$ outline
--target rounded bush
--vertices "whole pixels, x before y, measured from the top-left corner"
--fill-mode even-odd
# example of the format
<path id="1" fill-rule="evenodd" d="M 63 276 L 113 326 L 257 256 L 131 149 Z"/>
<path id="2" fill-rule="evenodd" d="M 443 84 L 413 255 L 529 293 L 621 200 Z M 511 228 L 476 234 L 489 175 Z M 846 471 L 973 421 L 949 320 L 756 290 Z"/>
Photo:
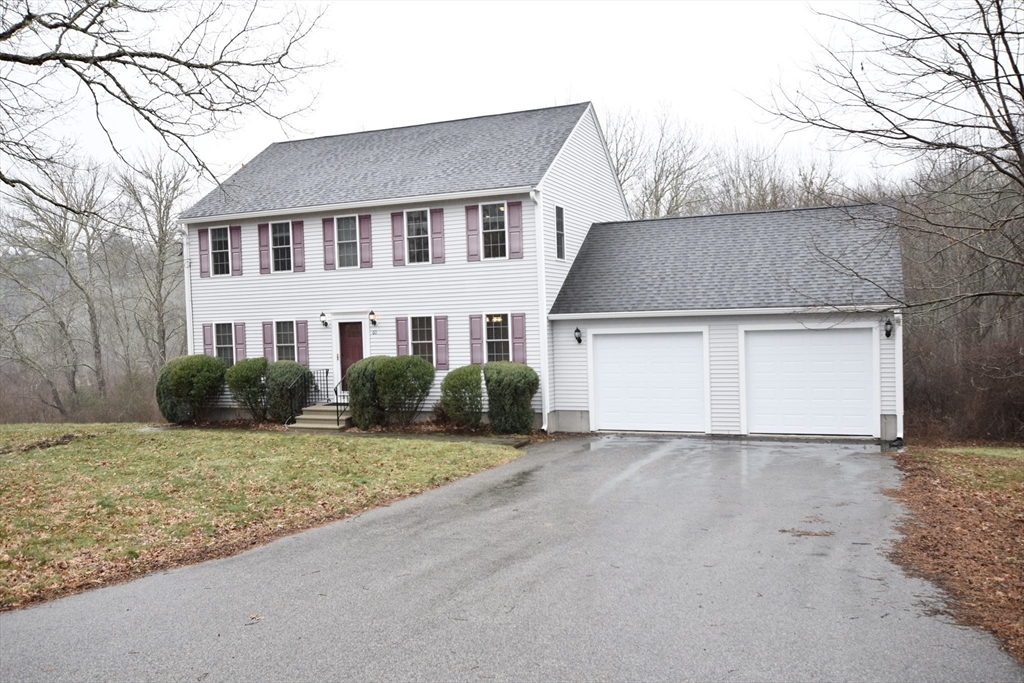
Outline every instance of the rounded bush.
<path id="1" fill-rule="evenodd" d="M 468 365 L 451 371 L 447 374 L 441 384 L 441 407 L 445 415 L 458 427 L 474 428 L 479 426 L 482 415 L 482 397 L 481 374 L 480 365 Z"/>
<path id="2" fill-rule="evenodd" d="M 266 368 L 266 408 L 268 417 L 275 422 L 288 423 L 304 408 L 306 395 L 313 383 L 313 374 L 309 369 L 295 361 L 282 360 L 271 363 Z"/>
<path id="3" fill-rule="evenodd" d="M 221 359 L 199 354 L 172 359 L 162 368 L 156 387 L 158 405 L 164 418 L 173 423 L 197 422 L 203 418 L 207 407 L 223 388 L 226 366 Z"/>
<path id="4" fill-rule="evenodd" d="M 258 423 L 266 419 L 266 407 L 265 374 L 268 366 L 266 358 L 258 357 L 239 361 L 226 370 L 225 381 L 235 401 L 250 414 L 253 420 Z"/>
<path id="5" fill-rule="evenodd" d="M 528 433 L 532 431 L 534 422 L 534 411 L 531 405 L 532 399 L 539 387 L 539 378 L 534 370 L 527 365 L 505 361 L 487 363 L 483 369 L 489 405 L 488 413 L 492 430 L 497 433 Z"/>
<path id="6" fill-rule="evenodd" d="M 354 425 L 360 429 L 367 430 L 384 423 L 385 415 L 378 399 L 376 379 L 376 367 L 379 362 L 389 357 L 383 356 L 371 356 L 356 362 L 349 369 L 347 375 L 347 383 L 349 394 L 349 408 Z"/>
<path id="7" fill-rule="evenodd" d="M 413 422 L 429 392 L 434 380 L 435 372 L 433 365 L 428 361 L 417 356 L 382 357 L 375 365 L 375 375 L 377 398 L 389 424 L 401 426 L 407 426 Z"/>

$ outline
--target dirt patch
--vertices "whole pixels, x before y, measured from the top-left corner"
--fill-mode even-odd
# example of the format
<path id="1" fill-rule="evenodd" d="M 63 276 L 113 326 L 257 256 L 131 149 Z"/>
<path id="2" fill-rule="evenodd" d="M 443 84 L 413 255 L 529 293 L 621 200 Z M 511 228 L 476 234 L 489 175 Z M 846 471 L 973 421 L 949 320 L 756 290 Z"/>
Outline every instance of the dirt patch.
<path id="1" fill-rule="evenodd" d="M 1024 463 L 920 448 L 895 455 L 899 467 L 906 475 L 901 488 L 887 492 L 907 507 L 910 514 L 898 530 L 904 535 L 893 547 L 892 558 L 911 574 L 934 582 L 948 594 L 950 611 L 958 621 L 987 630 L 999 638 L 1006 650 L 1024 664 L 1024 482 L 1021 478 Z"/>
<path id="2" fill-rule="evenodd" d="M 67 444 L 81 435 L 69 433 L 58 437 L 49 438 L 29 443 L 13 449 L 0 449 L 0 455 L 16 452 L 25 452 L 38 449 L 40 450 Z"/>

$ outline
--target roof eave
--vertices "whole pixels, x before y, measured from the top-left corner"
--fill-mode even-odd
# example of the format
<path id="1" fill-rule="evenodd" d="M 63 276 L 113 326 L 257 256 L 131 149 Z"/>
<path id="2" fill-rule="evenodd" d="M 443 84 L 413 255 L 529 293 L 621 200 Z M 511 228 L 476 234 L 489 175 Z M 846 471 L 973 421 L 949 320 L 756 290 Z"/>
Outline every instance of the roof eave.
<path id="1" fill-rule="evenodd" d="M 408 204 L 434 203 L 444 201 L 457 201 L 463 199 L 488 197 L 517 194 L 527 194 L 534 190 L 537 186 L 514 186 L 457 192 L 378 199 L 310 206 L 294 207 L 228 214 L 222 214 L 207 216 L 185 216 L 181 214 L 177 217 L 180 223 L 192 224 L 218 222 L 241 221 L 268 216 L 284 216 L 314 213 L 333 213 L 364 208 Z"/>
<path id="2" fill-rule="evenodd" d="M 875 313 L 900 310 L 900 304 L 894 303 L 861 304 L 826 306 L 738 308 L 724 309 L 688 309 L 645 311 L 629 311 L 574 313 L 549 313 L 547 317 L 551 320 L 573 320 L 626 318 L 677 317 L 690 317 L 783 314 L 859 313 Z"/>

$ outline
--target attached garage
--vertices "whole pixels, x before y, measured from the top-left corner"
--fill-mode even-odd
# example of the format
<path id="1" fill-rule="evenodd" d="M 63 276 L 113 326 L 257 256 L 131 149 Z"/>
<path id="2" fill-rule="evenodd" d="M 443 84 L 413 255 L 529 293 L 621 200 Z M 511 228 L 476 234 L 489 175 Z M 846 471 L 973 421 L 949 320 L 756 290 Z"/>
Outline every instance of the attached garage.
<path id="1" fill-rule="evenodd" d="M 708 427 L 706 390 L 705 335 L 701 332 L 684 332 L 670 331 L 646 333 L 597 333 L 591 335 L 592 349 L 593 403 L 592 430 L 706 432 Z"/>
<path id="2" fill-rule="evenodd" d="M 746 434 L 796 434 L 870 436 L 877 432 L 878 410 L 876 396 L 878 360 L 875 351 L 877 345 L 872 327 L 857 328 L 756 330 L 743 330 L 743 362 L 741 391 L 745 396 Z"/>

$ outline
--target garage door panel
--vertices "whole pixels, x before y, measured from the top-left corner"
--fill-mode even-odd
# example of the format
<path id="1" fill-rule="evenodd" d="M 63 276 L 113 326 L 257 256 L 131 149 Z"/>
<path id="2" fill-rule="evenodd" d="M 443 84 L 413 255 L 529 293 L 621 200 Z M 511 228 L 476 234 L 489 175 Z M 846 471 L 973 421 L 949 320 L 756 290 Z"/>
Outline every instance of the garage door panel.
<path id="1" fill-rule="evenodd" d="M 699 333 L 639 333 L 635 334 L 598 334 L 593 337 L 594 399 L 593 413 L 595 428 L 646 431 L 705 431 L 703 336 Z"/>
<path id="2" fill-rule="evenodd" d="M 872 331 L 866 328 L 821 330 L 748 330 L 745 334 L 746 393 L 748 433 L 768 433 L 868 435 L 873 434 L 873 372 Z"/>

